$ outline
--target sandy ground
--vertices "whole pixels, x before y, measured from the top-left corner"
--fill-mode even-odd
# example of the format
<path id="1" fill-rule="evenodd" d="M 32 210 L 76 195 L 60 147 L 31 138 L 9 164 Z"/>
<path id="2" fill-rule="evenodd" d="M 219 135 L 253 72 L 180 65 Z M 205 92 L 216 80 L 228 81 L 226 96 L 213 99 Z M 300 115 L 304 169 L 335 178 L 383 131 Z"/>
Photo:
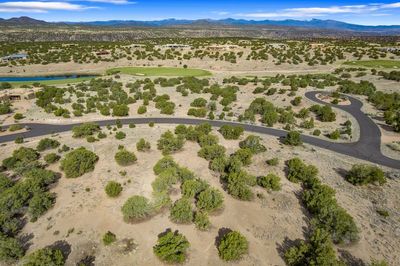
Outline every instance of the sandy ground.
<path id="1" fill-rule="evenodd" d="M 337 246 L 337 248 L 367 262 L 372 258 L 384 258 L 392 265 L 400 265 L 400 214 L 398 208 L 400 201 L 400 180 L 390 180 L 382 187 L 355 187 L 345 181 L 339 173 L 344 169 L 349 169 L 353 163 L 360 163 L 361 161 L 309 146 L 290 148 L 281 145 L 276 138 L 261 136 L 267 151 L 254 157 L 248 171 L 256 176 L 274 172 L 281 177 L 282 191 L 270 193 L 258 188 L 253 190 L 264 194 L 264 199 L 257 198 L 250 202 L 241 202 L 223 192 L 225 200 L 223 211 L 217 215 L 211 216 L 212 229 L 207 232 L 201 232 L 195 229 L 194 225 L 177 225 L 168 220 L 169 210 L 161 213 L 147 221 L 135 224 L 128 224 L 123 221 L 120 209 L 126 199 L 133 195 L 143 195 L 151 198 L 151 183 L 155 178 L 151 167 L 163 156 L 156 148 L 156 142 L 162 132 L 173 127 L 164 125 L 156 125 L 153 129 L 141 124 L 134 129 L 122 128 L 128 134 L 126 139 L 119 141 L 112 136 L 98 142 L 91 144 L 82 139 L 72 139 L 70 133 L 64 133 L 54 137 L 62 143 L 74 148 L 84 146 L 99 155 L 100 159 L 94 171 L 76 179 L 61 178 L 58 183 L 51 191 L 57 194 L 56 205 L 34 223 L 28 223 L 24 228 L 22 234 L 31 234 L 30 247 L 29 252 L 61 240 L 66 241 L 71 245 L 71 253 L 68 258 L 67 265 L 73 265 L 84 257 L 95 256 L 95 265 L 162 265 L 152 252 L 152 247 L 156 242 L 158 234 L 169 228 L 180 231 L 187 237 L 191 245 L 186 265 L 229 265 L 219 259 L 214 242 L 220 228 L 228 228 L 242 232 L 250 242 L 249 255 L 234 265 L 285 265 L 280 253 L 280 246 L 286 238 L 293 240 L 298 238 L 303 239 L 309 217 L 299 201 L 298 194 L 301 190 L 300 186 L 289 182 L 284 176 L 284 161 L 296 156 L 320 168 L 320 179 L 337 190 L 336 196 L 341 206 L 350 212 L 361 230 L 361 240 L 357 244 L 347 247 Z M 189 168 L 197 175 L 222 191 L 218 176 L 208 169 L 208 162 L 196 156 L 199 147 L 196 143 L 186 142 L 183 150 L 173 155 L 174 159 L 181 165 Z M 145 153 L 135 151 L 139 161 L 130 167 L 119 167 L 112 158 L 121 143 L 129 150 L 135 150 L 135 143 L 142 137 L 151 142 L 152 150 Z M 111 179 L 124 184 L 122 194 L 116 199 L 108 199 L 104 191 L 104 186 Z M 103 234 L 109 230 L 117 234 L 118 242 L 108 247 L 103 246 L 101 239 Z M 238 148 L 238 141 L 226 141 L 216 132 L 229 154 Z M 11 143 L 1 149 L 0 160 L 13 151 L 18 145 Z M 265 160 L 278 156 L 280 163 L 275 167 L 266 166 Z M 388 210 L 391 215 L 385 219 L 379 216 L 375 210 L 379 207 Z M 36 138 L 23 145 L 34 148 L 40 139 Z M 54 164 L 49 168 L 59 172 L 59 164 Z M 124 178 L 118 173 L 124 169 L 127 174 Z M 178 189 L 174 194 L 174 198 L 180 194 Z"/>

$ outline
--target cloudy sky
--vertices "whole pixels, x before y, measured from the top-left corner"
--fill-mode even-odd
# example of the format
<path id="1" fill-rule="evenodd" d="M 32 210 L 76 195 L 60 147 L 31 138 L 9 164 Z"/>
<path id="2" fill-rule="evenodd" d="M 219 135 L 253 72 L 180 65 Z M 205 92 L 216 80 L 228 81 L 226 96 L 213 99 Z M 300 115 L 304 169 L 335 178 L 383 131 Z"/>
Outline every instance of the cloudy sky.
<path id="1" fill-rule="evenodd" d="M 208 18 L 217 19 L 230 18 L 262 20 L 267 19 L 276 20 L 289 19 L 308 20 L 313 18 L 320 19 L 333 19 L 353 23 L 368 25 L 400 25 L 400 2 L 387 1 L 377 2 L 355 1 L 334 1 L 330 0 L 320 1 L 312 1 L 295 0 L 291 1 L 247 0 L 206 0 L 202 1 L 182 0 L 172 0 L 166 1 L 154 0 L 88 0 L 84 1 L 76 0 L 35 0 L 31 1 L 13 0 L 6 1 L 0 0 L 0 18 L 7 18 L 19 16 L 28 16 L 49 21 L 82 21 L 105 20 L 154 20 L 171 18 L 182 19 L 200 19 Z"/>

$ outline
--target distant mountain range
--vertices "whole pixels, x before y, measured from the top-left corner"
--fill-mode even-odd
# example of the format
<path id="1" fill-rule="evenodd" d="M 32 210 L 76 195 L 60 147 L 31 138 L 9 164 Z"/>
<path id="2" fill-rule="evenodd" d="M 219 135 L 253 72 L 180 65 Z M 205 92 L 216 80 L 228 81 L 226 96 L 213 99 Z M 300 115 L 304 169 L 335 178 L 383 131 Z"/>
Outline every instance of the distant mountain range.
<path id="1" fill-rule="evenodd" d="M 370 26 L 353 24 L 332 20 L 321 20 L 319 19 L 305 20 L 257 20 L 232 19 L 232 18 L 217 20 L 208 19 L 194 20 L 184 20 L 170 19 L 150 21 L 124 20 L 97 21 L 85 22 L 47 22 L 42 20 L 38 20 L 28 17 L 18 17 L 20 18 L 0 19 L 0 26 L 18 26 L 22 27 L 37 26 L 80 26 L 103 27 L 180 27 L 228 27 L 270 27 L 274 26 L 281 27 L 313 28 L 323 30 L 345 31 L 362 32 L 379 33 L 380 36 L 383 33 L 387 33 L 391 35 L 400 35 L 400 25 L 388 25 Z"/>

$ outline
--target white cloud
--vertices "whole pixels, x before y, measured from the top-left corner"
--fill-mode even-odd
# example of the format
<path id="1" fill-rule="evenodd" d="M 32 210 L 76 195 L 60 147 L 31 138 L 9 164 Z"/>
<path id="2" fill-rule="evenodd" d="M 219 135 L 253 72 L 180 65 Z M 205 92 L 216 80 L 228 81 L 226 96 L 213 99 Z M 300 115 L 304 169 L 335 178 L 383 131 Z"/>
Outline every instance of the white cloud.
<path id="1" fill-rule="evenodd" d="M 400 2 L 395 2 L 397 3 L 385 4 L 381 5 L 382 8 L 400 8 Z"/>
<path id="2" fill-rule="evenodd" d="M 29 13 L 45 13 L 49 11 L 59 10 L 70 11 L 77 11 L 89 9 L 94 9 L 98 7 L 89 6 L 78 4 L 74 4 L 77 0 L 73 0 L 49 1 L 43 0 L 45 1 L 12 1 L 0 3 L 0 12 Z M 129 0 L 80 0 L 83 2 L 89 2 L 106 3 L 119 5 L 126 4 L 134 4 L 137 2 L 129 2 Z"/>
<path id="3" fill-rule="evenodd" d="M 391 9 L 400 8 L 400 1 L 395 3 L 387 4 L 380 4 L 374 3 L 362 5 L 347 5 L 341 6 L 319 7 L 307 7 L 291 8 L 280 10 L 276 12 L 261 12 L 253 13 L 237 14 L 237 16 L 259 18 L 292 18 L 311 17 L 315 17 L 331 15 L 336 14 L 374 14 L 374 11 L 378 11 L 384 9 Z"/>
<path id="4" fill-rule="evenodd" d="M 60 10 L 77 11 L 87 9 L 92 7 L 88 7 L 76 4 L 72 4 L 67 2 L 50 2 L 30 1 L 24 2 L 8 2 L 0 3 L 0 12 L 25 12 L 42 13 L 53 10 Z"/>
<path id="5" fill-rule="evenodd" d="M 230 12 L 224 11 L 213 11 L 212 13 L 216 14 L 220 16 L 222 16 L 230 14 Z"/>

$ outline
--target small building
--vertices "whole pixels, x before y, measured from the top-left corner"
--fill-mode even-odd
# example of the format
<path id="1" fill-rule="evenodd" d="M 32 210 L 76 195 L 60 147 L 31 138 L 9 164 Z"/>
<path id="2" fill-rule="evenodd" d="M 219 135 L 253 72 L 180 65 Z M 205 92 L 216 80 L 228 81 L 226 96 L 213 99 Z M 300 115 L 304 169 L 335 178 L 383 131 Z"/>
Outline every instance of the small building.
<path id="1" fill-rule="evenodd" d="M 97 56 L 108 55 L 111 53 L 105 50 L 101 50 L 103 51 L 96 52 L 96 54 Z"/>
<path id="2" fill-rule="evenodd" d="M 207 47 L 208 50 L 216 51 L 231 50 L 237 49 L 240 47 L 236 45 L 212 45 Z"/>
<path id="3" fill-rule="evenodd" d="M 163 48 L 177 49 L 180 48 L 188 48 L 192 47 L 190 45 L 178 44 L 167 44 L 160 46 Z"/>
<path id="4" fill-rule="evenodd" d="M 6 89 L 8 90 L 4 90 L 0 91 L 0 101 L 14 101 L 27 100 L 34 99 L 35 97 L 35 93 L 33 90 L 27 89 Z"/>
<path id="5" fill-rule="evenodd" d="M 385 52 L 389 52 L 396 53 L 400 52 L 400 47 L 382 47 L 378 50 Z"/>
<path id="6" fill-rule="evenodd" d="M 25 53 L 20 53 L 18 54 L 13 54 L 3 57 L 2 56 L 2 61 L 8 61 L 19 60 L 23 60 L 28 58 L 28 55 Z"/>

